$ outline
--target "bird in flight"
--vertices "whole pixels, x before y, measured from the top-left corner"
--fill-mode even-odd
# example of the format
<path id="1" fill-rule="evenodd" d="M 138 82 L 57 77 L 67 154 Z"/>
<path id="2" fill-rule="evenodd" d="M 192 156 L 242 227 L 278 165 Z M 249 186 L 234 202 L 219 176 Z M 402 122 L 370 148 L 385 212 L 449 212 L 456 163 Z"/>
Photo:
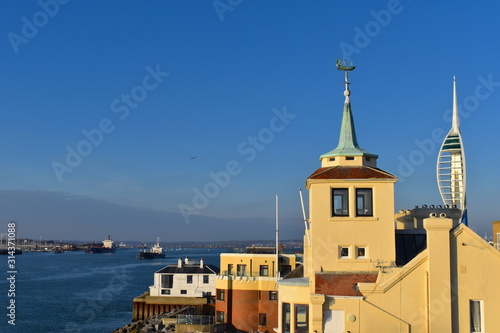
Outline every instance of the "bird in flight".
<path id="1" fill-rule="evenodd" d="M 194 157 L 190 157 L 190 159 L 196 159 L 198 157 L 196 156 L 192 156 Z"/>

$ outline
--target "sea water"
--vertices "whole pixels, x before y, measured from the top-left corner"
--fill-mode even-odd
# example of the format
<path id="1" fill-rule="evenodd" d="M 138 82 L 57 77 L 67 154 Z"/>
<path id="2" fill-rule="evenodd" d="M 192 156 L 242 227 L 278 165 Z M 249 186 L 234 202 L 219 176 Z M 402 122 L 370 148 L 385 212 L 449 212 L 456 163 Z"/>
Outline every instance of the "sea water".
<path id="1" fill-rule="evenodd" d="M 190 249 L 167 251 L 165 259 L 143 260 L 138 259 L 138 249 L 117 249 L 115 253 L 103 254 L 88 254 L 80 251 L 55 254 L 51 252 L 39 253 L 26 253 L 16 256 L 15 296 L 8 295 L 12 285 L 12 278 L 9 282 L 7 262 L 8 256 L 0 256 L 0 270 L 3 277 L 0 281 L 0 332 L 81 333 L 110 333 L 115 329 L 130 323 L 132 316 L 132 299 L 146 292 L 153 283 L 153 273 L 170 264 L 176 264 L 179 257 L 187 257 L 194 260 L 204 259 L 204 263 L 219 266 L 219 256 L 223 249 Z M 15 300 L 15 325 L 9 324 L 9 305 L 11 300 Z"/>

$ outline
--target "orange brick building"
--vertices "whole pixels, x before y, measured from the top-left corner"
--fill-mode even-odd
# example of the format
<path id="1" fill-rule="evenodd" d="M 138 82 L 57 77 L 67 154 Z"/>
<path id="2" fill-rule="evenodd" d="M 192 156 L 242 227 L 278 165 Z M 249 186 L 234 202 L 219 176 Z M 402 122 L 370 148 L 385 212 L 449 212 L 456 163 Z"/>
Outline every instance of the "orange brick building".
<path id="1" fill-rule="evenodd" d="M 226 332 L 273 332 L 274 328 L 278 327 L 278 293 L 276 289 L 276 283 L 280 276 L 284 276 L 295 268 L 295 255 L 287 254 L 281 254 L 269 253 L 268 248 L 263 248 L 260 252 L 258 247 L 248 248 L 247 253 L 241 254 L 226 253 L 221 255 L 221 271 L 216 282 L 216 323 L 226 323 Z"/>

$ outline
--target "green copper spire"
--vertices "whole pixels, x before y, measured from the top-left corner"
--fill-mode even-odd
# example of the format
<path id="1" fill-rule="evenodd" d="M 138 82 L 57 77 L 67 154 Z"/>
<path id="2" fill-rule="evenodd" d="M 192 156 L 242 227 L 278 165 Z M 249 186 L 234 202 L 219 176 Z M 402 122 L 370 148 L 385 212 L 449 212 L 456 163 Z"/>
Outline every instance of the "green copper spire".
<path id="1" fill-rule="evenodd" d="M 345 98 L 343 115 L 338 146 L 333 150 L 320 156 L 320 158 L 339 156 L 363 156 L 378 157 L 378 155 L 370 153 L 359 147 L 356 136 L 354 122 L 351 110 L 349 85 L 348 76 L 348 72 L 354 70 L 355 66 L 347 66 L 339 60 L 337 58 L 337 69 L 345 71 L 345 85 L 346 87 L 344 93 Z"/>

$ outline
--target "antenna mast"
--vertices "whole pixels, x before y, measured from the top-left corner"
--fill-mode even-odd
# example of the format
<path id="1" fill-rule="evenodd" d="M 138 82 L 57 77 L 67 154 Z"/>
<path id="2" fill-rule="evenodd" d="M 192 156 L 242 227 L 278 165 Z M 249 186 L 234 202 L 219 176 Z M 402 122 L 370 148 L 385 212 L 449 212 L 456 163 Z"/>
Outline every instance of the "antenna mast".
<path id="1" fill-rule="evenodd" d="M 276 277 L 276 281 L 277 283 L 280 277 L 279 264 L 279 217 L 278 209 L 279 207 L 279 198 L 277 194 L 276 197 L 276 213 L 275 211 L 276 217 L 276 274 L 275 272 Z"/>
<path id="2" fill-rule="evenodd" d="M 307 218 L 306 219 L 306 214 L 305 210 L 303 197 L 301 188 L 299 188 L 299 193 L 300 197 L 304 223 L 305 228 L 305 232 L 308 244 L 309 245 L 311 245 L 309 235 L 309 222 Z"/>

